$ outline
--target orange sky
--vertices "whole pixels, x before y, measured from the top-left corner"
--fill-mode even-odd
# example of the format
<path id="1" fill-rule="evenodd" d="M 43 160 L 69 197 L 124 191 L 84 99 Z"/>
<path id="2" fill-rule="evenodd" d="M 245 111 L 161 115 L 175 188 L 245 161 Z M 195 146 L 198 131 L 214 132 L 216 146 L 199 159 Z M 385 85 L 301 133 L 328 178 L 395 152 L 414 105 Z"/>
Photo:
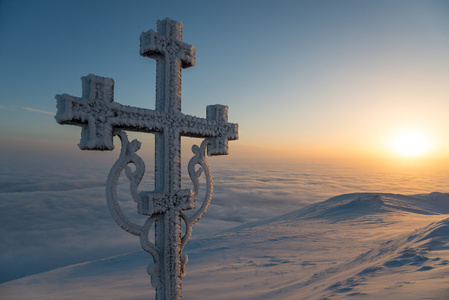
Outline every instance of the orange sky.
<path id="1" fill-rule="evenodd" d="M 98 4 L 46 2 L 24 5 L 13 2 L 2 2 L 0 12 L 2 45 L 0 59 L 0 142 L 13 152 L 40 148 L 38 144 L 48 148 L 57 144 L 72 145 L 75 152 L 81 128 L 57 125 L 53 117 L 56 111 L 55 94 L 66 93 L 81 97 L 80 77 L 90 73 L 115 78 L 115 102 L 154 109 L 155 61 L 138 55 L 139 33 L 156 27 L 156 20 L 168 17 L 184 23 L 183 39 L 197 48 L 197 66 L 183 71 L 183 113 L 204 117 L 206 105 L 219 103 L 229 106 L 229 121 L 240 124 L 240 140 L 230 144 L 230 154 L 237 157 L 329 161 L 406 161 L 411 162 L 436 161 L 448 165 L 449 149 L 449 7 L 446 1 L 347 1 L 254 2 L 224 1 L 219 3 L 199 2 L 195 5 L 180 3 L 176 5 L 140 3 L 136 4 L 114 2 L 106 8 Z M 391 148 L 392 141 L 415 131 L 421 132 L 429 140 L 427 150 L 415 158 L 403 157 Z"/>

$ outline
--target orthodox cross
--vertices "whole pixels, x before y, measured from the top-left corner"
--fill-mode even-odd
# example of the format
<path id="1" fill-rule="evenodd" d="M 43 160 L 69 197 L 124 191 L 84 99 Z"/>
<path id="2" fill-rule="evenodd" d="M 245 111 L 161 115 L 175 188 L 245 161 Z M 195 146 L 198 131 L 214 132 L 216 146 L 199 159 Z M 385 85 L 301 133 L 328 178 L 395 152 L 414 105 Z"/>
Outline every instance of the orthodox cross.
<path id="1" fill-rule="evenodd" d="M 195 65 L 195 47 L 182 41 L 182 24 L 167 18 L 157 22 L 157 32 L 152 30 L 142 33 L 140 39 L 140 55 L 156 59 L 156 110 L 132 107 L 113 102 L 114 81 L 109 78 L 100 77 L 91 74 L 82 78 L 83 87 L 82 98 L 65 94 L 56 96 L 58 110 L 55 118 L 59 124 L 77 125 L 82 127 L 80 146 L 81 150 L 113 150 L 113 135 L 120 136 L 122 147 L 120 156 L 111 170 L 108 178 L 106 195 L 110 212 L 117 224 L 125 230 L 140 237 L 142 248 L 153 256 L 154 263 L 147 268 L 156 291 L 156 299 L 182 299 L 181 277 L 185 270 L 186 256 L 182 257 L 182 249 L 189 239 L 192 231 L 192 226 L 205 214 L 212 197 L 212 175 L 205 159 L 205 151 L 209 155 L 228 155 L 228 140 L 236 140 L 238 136 L 238 125 L 227 122 L 228 110 L 227 106 L 219 105 L 206 106 L 206 119 L 183 114 L 181 110 L 181 70 Z M 131 131 L 155 133 L 155 191 L 138 191 L 138 186 L 144 174 L 144 165 L 142 159 L 135 153 L 140 147 L 140 142 L 136 140 L 129 142 L 125 131 Z M 130 181 L 130 192 L 137 205 L 139 214 L 150 216 L 142 226 L 130 221 L 121 210 L 117 198 L 117 181 L 123 170 Z M 193 146 L 194 157 L 190 160 L 188 168 L 194 189 L 181 189 L 181 136 L 205 138 L 200 147 Z M 181 211 L 195 208 L 195 197 L 198 193 L 199 186 L 198 180 L 203 170 L 206 178 L 206 189 L 205 198 L 200 208 L 190 217 Z M 155 229 L 155 243 L 151 242 L 148 237 L 149 231 L 153 224 Z M 187 230 L 183 236 L 181 224 L 184 220 Z M 135 171 L 132 171 L 128 164 L 135 164 Z M 201 169 L 195 170 L 195 165 L 200 165 Z"/>

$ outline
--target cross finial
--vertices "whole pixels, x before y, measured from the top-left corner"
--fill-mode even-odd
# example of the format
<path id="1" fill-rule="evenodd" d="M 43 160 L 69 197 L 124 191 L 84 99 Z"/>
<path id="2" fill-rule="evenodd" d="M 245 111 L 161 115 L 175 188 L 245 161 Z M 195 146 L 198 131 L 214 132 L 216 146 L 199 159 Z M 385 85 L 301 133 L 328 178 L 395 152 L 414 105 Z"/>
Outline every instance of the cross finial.
<path id="1" fill-rule="evenodd" d="M 196 60 L 196 51 L 195 47 L 182 41 L 182 23 L 174 21 L 167 17 L 166 19 L 157 21 L 157 33 L 152 30 L 142 33 L 140 39 L 141 44 L 140 49 L 140 53 L 142 56 L 157 59 L 162 59 L 161 55 L 165 55 L 168 59 L 179 59 L 182 64 L 182 68 L 186 68 L 195 66 Z"/>
<path id="2" fill-rule="evenodd" d="M 156 110 L 163 112 L 177 113 L 181 111 L 181 68 L 187 68 L 195 65 L 195 59 L 196 51 L 195 47 L 182 41 L 182 23 L 167 18 L 158 21 L 157 28 L 157 33 L 152 30 L 142 33 L 140 37 L 140 53 L 142 56 L 152 58 L 157 60 Z"/>
<path id="3" fill-rule="evenodd" d="M 112 102 L 114 97 L 114 80 L 111 78 L 102 77 L 96 76 L 90 73 L 89 75 L 81 77 L 82 83 L 82 98 L 92 100 L 102 100 Z"/>

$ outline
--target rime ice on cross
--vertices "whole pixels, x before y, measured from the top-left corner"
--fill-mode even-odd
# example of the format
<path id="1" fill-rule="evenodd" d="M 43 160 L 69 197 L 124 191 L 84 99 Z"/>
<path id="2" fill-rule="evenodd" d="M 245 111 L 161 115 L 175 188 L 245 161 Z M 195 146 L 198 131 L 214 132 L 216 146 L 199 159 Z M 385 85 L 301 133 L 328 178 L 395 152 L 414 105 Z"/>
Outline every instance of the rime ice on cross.
<path id="1" fill-rule="evenodd" d="M 207 155 L 222 155 L 228 153 L 228 140 L 238 139 L 238 124 L 227 123 L 227 106 L 219 105 L 207 106 L 206 119 L 191 116 L 181 113 L 181 70 L 195 65 L 195 47 L 182 42 L 182 24 L 168 19 L 157 22 L 157 32 L 151 30 L 141 35 L 140 55 L 157 59 L 156 98 L 156 110 L 138 108 L 122 105 L 113 101 L 113 91 L 114 83 L 112 79 L 95 76 L 91 74 L 82 78 L 83 86 L 82 99 L 65 94 L 56 96 L 58 111 L 55 117 L 58 123 L 82 126 L 81 140 L 79 147 L 83 150 L 112 150 L 114 129 L 119 129 L 155 133 L 155 190 L 150 192 L 140 192 L 138 199 L 138 213 L 149 216 L 156 215 L 160 216 L 155 225 L 155 244 L 161 255 L 159 281 L 156 285 L 156 299 L 181 299 L 181 224 L 180 211 L 195 208 L 195 193 L 191 190 L 181 189 L 181 136 L 208 138 Z"/>

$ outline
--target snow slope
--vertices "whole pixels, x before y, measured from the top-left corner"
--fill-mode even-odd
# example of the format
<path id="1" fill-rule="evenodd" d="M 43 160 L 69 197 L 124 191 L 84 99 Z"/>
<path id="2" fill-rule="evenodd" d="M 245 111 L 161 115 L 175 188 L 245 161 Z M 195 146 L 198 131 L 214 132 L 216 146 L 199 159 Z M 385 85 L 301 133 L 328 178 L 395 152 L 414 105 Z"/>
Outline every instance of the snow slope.
<path id="1" fill-rule="evenodd" d="M 285 215 L 246 224 L 223 233 L 190 241 L 184 252 L 188 255 L 187 276 L 183 278 L 183 299 L 310 299 L 364 299 L 449 299 L 449 194 L 438 193 L 410 196 L 390 194 L 359 193 L 338 196 Z M 146 253 L 141 251 L 70 266 L 0 284 L 0 299 L 153 299 L 154 293 L 145 267 L 150 261 Z"/>

